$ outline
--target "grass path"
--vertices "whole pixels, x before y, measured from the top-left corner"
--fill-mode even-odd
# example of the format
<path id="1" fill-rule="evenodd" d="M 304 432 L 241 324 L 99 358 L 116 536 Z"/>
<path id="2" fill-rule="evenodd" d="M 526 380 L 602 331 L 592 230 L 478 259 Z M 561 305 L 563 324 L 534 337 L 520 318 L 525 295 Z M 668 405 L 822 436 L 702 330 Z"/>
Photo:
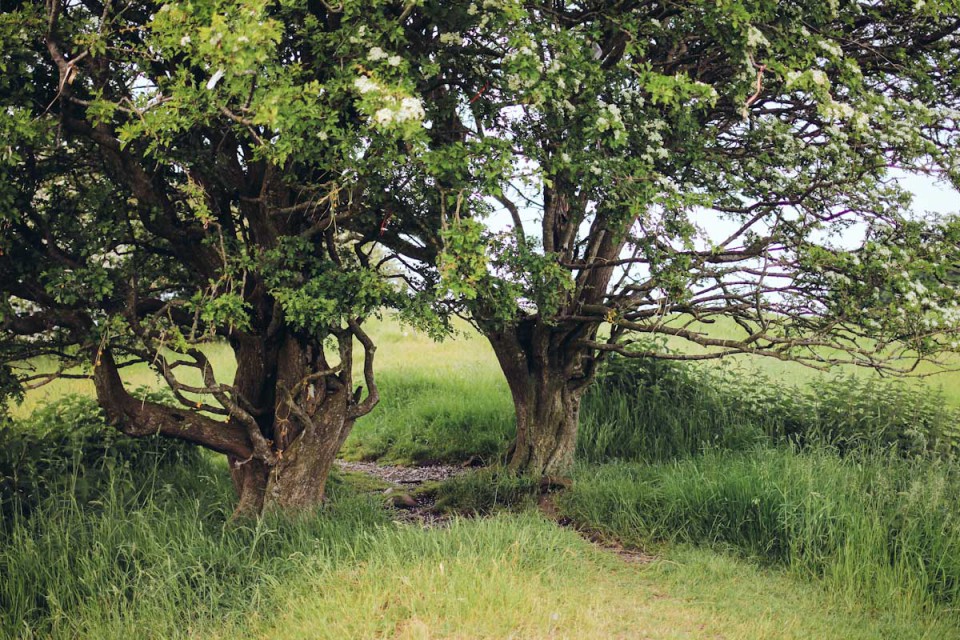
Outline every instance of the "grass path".
<path id="1" fill-rule="evenodd" d="M 929 621 L 886 619 L 882 613 L 842 608 L 815 585 L 716 550 L 681 545 L 659 548 L 656 555 L 623 549 L 614 542 L 590 539 L 562 520 L 547 500 L 521 513 L 501 512 L 489 517 L 410 520 L 397 510 L 397 528 L 378 542 L 376 554 L 357 565 L 311 576 L 307 574 L 284 590 L 288 595 L 274 612 L 257 614 L 215 637 L 228 638 L 240 629 L 258 638 L 521 638 L 778 639 L 959 638 L 956 629 Z M 380 491 L 384 481 L 402 482 L 406 491 L 437 475 L 394 467 L 355 468 L 349 473 L 351 485 Z"/>
<path id="2" fill-rule="evenodd" d="M 934 626 L 926 628 L 837 609 L 815 588 L 717 552 L 677 547 L 650 563 L 625 562 L 621 556 L 594 546 L 569 529 L 562 528 L 533 512 L 470 520 L 456 519 L 447 525 L 426 530 L 404 524 L 380 544 L 376 556 L 356 566 L 312 576 L 284 586 L 288 596 L 273 609 L 243 621 L 241 634 L 261 638 L 386 638 L 409 639 L 446 638 L 738 638 L 748 639 L 821 638 L 956 638 L 951 629 Z M 214 637 L 232 638 L 239 629 L 228 627 Z"/>

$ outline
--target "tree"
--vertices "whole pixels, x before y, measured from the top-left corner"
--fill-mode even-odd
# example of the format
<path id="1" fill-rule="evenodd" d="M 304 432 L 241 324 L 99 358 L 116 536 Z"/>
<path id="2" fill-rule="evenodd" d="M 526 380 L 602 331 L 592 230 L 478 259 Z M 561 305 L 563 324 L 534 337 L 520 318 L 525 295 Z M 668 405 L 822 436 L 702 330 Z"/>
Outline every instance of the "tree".
<path id="1" fill-rule="evenodd" d="M 373 367 L 375 347 L 361 323 L 384 306 L 393 306 L 426 326 L 441 326 L 408 290 L 393 286 L 346 223 L 356 215 L 372 215 L 369 177 L 398 161 L 423 134 L 421 102 L 411 94 L 407 61 L 376 46 L 397 39 L 404 8 L 373 0 L 331 5 L 316 1 L 200 0 L 188 3 L 50 0 L 45 3 L 5 2 L 0 21 L 0 230 L 0 383 L 8 397 L 52 378 L 93 376 L 98 399 L 111 423 L 131 437 L 159 433 L 227 454 L 239 497 L 237 514 L 256 514 L 267 508 L 300 509 L 320 503 L 332 461 L 355 420 L 369 412 L 379 400 Z M 176 401 L 166 405 L 141 399 L 124 386 L 120 370 L 135 363 L 149 363 L 164 379 Z M 237 373 L 215 369 L 202 344 L 213 339 L 227 342 L 235 355 Z M 363 350 L 362 384 L 354 389 L 354 348 Z M 42 355 L 55 370 L 28 368 Z"/>
<path id="2" fill-rule="evenodd" d="M 431 127 L 429 149 L 410 164 L 390 169 L 384 205 L 403 221 L 384 232 L 368 220 L 367 238 L 377 235 L 413 268 L 440 281 L 450 300 L 459 301 L 491 342 L 511 390 L 517 414 L 517 436 L 508 466 L 537 474 L 566 474 L 573 460 L 580 399 L 606 354 L 696 360 L 750 353 L 822 367 L 846 362 L 901 373 L 957 344 L 957 291 L 949 270 L 960 240 L 956 221 L 924 219 L 910 213 L 910 195 L 892 179 L 896 170 L 960 183 L 960 81 L 960 5 L 956 2 L 754 0 L 710 1 L 525 2 L 501 0 L 445 6 L 427 2 L 405 25 L 406 39 L 425 72 L 418 85 Z M 498 209 L 513 220 L 512 229 L 502 233 L 483 222 Z M 722 317 L 736 333 L 722 338 L 704 329 Z M 667 349 L 663 338 L 690 342 L 698 348 L 682 352 Z"/>

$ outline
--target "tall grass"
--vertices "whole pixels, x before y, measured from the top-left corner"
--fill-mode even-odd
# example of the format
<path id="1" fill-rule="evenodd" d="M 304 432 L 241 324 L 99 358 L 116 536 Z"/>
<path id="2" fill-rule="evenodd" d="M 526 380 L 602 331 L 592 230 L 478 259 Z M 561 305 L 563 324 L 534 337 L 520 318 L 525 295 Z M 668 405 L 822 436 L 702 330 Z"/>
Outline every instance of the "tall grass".
<path id="1" fill-rule="evenodd" d="M 575 520 L 597 530 L 630 542 L 679 541 L 731 546 L 751 556 L 785 565 L 798 574 L 819 578 L 849 603 L 866 603 L 874 608 L 908 614 L 945 607 L 955 613 L 960 601 L 960 470 L 952 461 L 906 460 L 896 456 L 860 455 L 838 458 L 833 451 L 797 452 L 783 447 L 742 452 L 711 452 L 695 458 L 654 464 L 622 463 L 580 468 L 573 490 L 563 500 L 562 509 Z"/>
<path id="2" fill-rule="evenodd" d="M 703 367 L 667 361 L 614 358 L 584 399 L 578 443 L 579 459 L 595 463 L 616 459 L 658 461 L 697 454 L 708 449 L 740 450 L 764 443 L 789 443 L 804 446 L 829 446 L 842 454 L 852 451 L 897 451 L 904 455 L 953 455 L 960 445 L 960 411 L 946 404 L 939 390 L 901 382 L 844 375 L 820 379 L 802 387 L 732 367 Z"/>
<path id="3" fill-rule="evenodd" d="M 204 461 L 144 475 L 127 469 L 114 469 L 98 500 L 85 504 L 75 499 L 69 488 L 51 494 L 28 516 L 17 515 L 2 524 L 0 549 L 0 637 L 170 637 L 188 635 L 217 620 L 246 615 L 259 606 L 267 606 L 266 597 L 283 579 L 312 564 L 322 565 L 355 556 L 370 545 L 366 532 L 386 521 L 382 509 L 374 500 L 335 493 L 332 504 L 320 513 L 294 520 L 265 519 L 247 524 L 231 524 L 228 520 L 233 497 L 225 469 Z"/>
<path id="4" fill-rule="evenodd" d="M 515 430 L 513 409 L 503 381 L 497 374 L 458 369 L 441 376 L 434 371 L 417 368 L 401 372 L 390 371 L 380 375 L 381 401 L 372 413 L 357 423 L 342 450 L 342 456 L 349 459 L 380 460 L 385 462 L 421 464 L 459 462 L 474 458 L 487 463 L 496 463 L 512 438 Z"/>

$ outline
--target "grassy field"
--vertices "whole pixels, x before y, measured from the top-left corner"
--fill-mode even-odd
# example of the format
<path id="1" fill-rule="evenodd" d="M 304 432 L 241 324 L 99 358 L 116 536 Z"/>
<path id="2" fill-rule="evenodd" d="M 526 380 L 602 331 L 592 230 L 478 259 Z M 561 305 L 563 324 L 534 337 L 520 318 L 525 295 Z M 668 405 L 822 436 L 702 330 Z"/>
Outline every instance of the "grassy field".
<path id="1" fill-rule="evenodd" d="M 760 379 L 771 395 L 809 384 L 835 389 L 834 378 L 794 365 L 764 359 L 707 366 L 725 381 L 712 388 L 694 374 L 683 385 L 631 400 L 629 389 L 619 396 L 607 388 L 584 407 L 584 430 L 593 440 L 571 490 L 557 501 L 571 522 L 604 538 L 646 549 L 643 562 L 592 542 L 540 515 L 533 500 L 504 501 L 507 491 L 481 474 L 446 489 L 454 509 L 472 501 L 486 517 L 455 517 L 447 526 L 426 530 L 396 521 L 367 482 L 342 473 L 333 480 L 331 504 L 320 513 L 292 522 L 269 518 L 247 527 L 228 524 L 233 495 L 222 461 L 207 456 L 161 467 L 109 462 L 96 477 L 72 476 L 64 486 L 48 488 L 31 515 L 5 518 L 0 537 L 0 637 L 146 637 L 607 638 L 960 638 L 960 529 L 957 524 L 960 483 L 954 462 L 862 452 L 841 458 L 834 447 L 800 450 L 761 442 L 773 396 L 760 396 L 758 412 L 745 411 L 741 396 Z M 343 451 L 346 457 L 408 463 L 498 458 L 512 432 L 512 406 L 488 344 L 471 331 L 439 344 L 387 321 L 374 326 L 383 400 L 374 413 L 358 422 Z M 911 406 L 893 418 L 886 414 L 917 398 L 876 405 L 868 396 L 874 388 L 853 386 L 836 394 L 836 406 L 861 407 L 865 416 L 845 427 L 858 433 L 868 427 L 896 431 L 915 420 L 942 421 L 947 414 Z M 59 381 L 33 393 L 15 411 L 23 429 L 40 427 L 26 417 L 46 402 L 66 394 L 91 394 L 88 381 Z M 642 435 L 624 439 L 617 452 L 596 442 L 609 439 L 613 421 Z M 234 366 L 227 348 L 213 344 L 208 349 L 223 380 Z M 157 379 L 142 366 L 126 370 L 128 385 L 154 387 Z M 934 379 L 951 403 L 960 400 L 959 379 L 952 375 Z M 804 417 L 794 429 L 840 421 L 817 403 L 818 423 Z M 40 415 L 45 423 L 72 420 L 71 408 Z M 704 441 L 717 442 L 717 450 L 702 453 Z"/>
<path id="2" fill-rule="evenodd" d="M 483 395 L 486 402 L 503 405 L 507 392 L 492 351 L 484 338 L 463 321 L 456 324 L 457 333 L 442 343 L 435 342 L 425 335 L 388 320 L 370 322 L 369 331 L 377 345 L 378 370 L 384 385 L 390 386 L 391 382 L 421 379 L 429 381 L 441 377 L 466 386 L 470 394 Z M 828 373 L 799 364 L 766 357 L 739 355 L 716 361 L 710 361 L 703 366 L 727 368 L 743 379 L 758 375 L 786 388 L 820 382 L 840 372 L 867 378 L 882 378 L 875 371 L 853 366 L 840 366 Z M 914 384 L 940 391 L 951 404 L 960 407 L 960 359 L 950 357 L 942 367 L 922 365 L 918 371 L 925 376 L 915 380 Z M 25 416 L 46 400 L 70 394 L 92 394 L 92 380 L 57 380 L 28 394 L 24 403 L 13 408 L 14 415 Z M 235 370 L 233 355 L 226 345 L 212 344 L 205 347 L 220 380 L 229 381 Z M 159 387 L 161 380 L 145 366 L 139 365 L 124 369 L 123 376 L 129 387 Z M 718 338 L 734 336 L 736 329 L 729 322 L 694 327 Z M 686 352 L 695 352 L 704 350 L 683 340 L 670 338 L 667 343 L 670 349 Z M 426 393 L 416 396 L 415 383 L 411 383 L 411 392 L 418 400 L 426 399 Z M 37 369 L 44 369 L 44 362 L 37 362 Z"/>
<path id="3" fill-rule="evenodd" d="M 117 473 L 92 507 L 61 500 L 44 504 L 31 520 L 4 529 L 0 554 L 2 615 L 0 633 L 7 637 L 103 638 L 156 637 L 223 638 L 248 637 L 277 638 L 613 638 L 955 638 L 950 622 L 930 616 L 896 616 L 851 603 L 836 603 L 819 584 L 743 559 L 736 553 L 682 544 L 657 546 L 657 558 L 638 562 L 599 547 L 532 511 L 454 520 L 446 526 L 427 530 L 392 522 L 373 497 L 358 494 L 347 479 L 336 482 L 331 503 L 321 514 L 292 522 L 267 519 L 250 526 L 225 525 L 231 487 L 210 461 L 192 469 L 174 468 L 141 477 Z"/>

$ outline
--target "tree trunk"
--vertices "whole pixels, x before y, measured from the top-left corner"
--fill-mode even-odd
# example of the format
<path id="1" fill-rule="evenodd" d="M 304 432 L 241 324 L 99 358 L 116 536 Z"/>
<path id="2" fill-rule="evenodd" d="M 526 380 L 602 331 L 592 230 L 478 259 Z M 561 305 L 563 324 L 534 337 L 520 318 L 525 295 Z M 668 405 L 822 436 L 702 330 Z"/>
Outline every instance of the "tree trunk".
<path id="1" fill-rule="evenodd" d="M 554 371 L 527 375 L 524 379 L 508 379 L 515 405 L 517 428 L 516 439 L 512 446 L 508 466 L 511 470 L 536 476 L 568 476 L 573 466 L 579 420 L 580 394 L 569 390 L 567 381 L 556 376 Z"/>
<path id="2" fill-rule="evenodd" d="M 256 517 L 267 510 L 298 511 L 313 509 L 324 502 L 326 482 L 337 454 L 357 418 L 372 409 L 377 399 L 375 390 L 360 404 L 360 390 L 350 391 L 350 364 L 331 369 L 318 346 L 292 335 L 281 335 L 270 341 L 251 336 L 233 341 L 238 367 L 230 393 L 220 392 L 212 372 L 204 371 L 205 384 L 227 410 L 207 406 L 210 411 L 229 414 L 224 422 L 205 414 L 198 401 L 196 407 L 171 406 L 135 399 L 125 389 L 115 361 L 108 349 L 98 353 L 95 381 L 99 400 L 112 424 L 128 435 L 140 437 L 159 434 L 192 442 L 227 455 L 232 481 L 238 497 L 234 518 Z M 350 350 L 344 346 L 340 354 L 349 364 Z M 353 338 L 351 334 L 343 333 L 343 343 Z M 204 363 L 205 357 L 198 351 L 194 356 Z M 368 371 L 367 382 L 370 388 L 373 376 Z"/>
<path id="3" fill-rule="evenodd" d="M 513 327 L 485 332 L 497 356 L 511 392 L 516 414 L 517 436 L 510 449 L 507 465 L 511 470 L 528 475 L 566 477 L 571 473 L 575 454 L 582 392 L 590 377 L 584 373 L 582 353 L 565 338 L 570 335 L 569 331 L 539 323 L 536 318 L 530 318 Z"/>
<path id="4" fill-rule="evenodd" d="M 230 470 L 238 500 L 233 516 L 235 518 L 255 518 L 262 513 L 269 472 L 269 468 L 261 461 L 254 459 L 241 460 L 229 455 L 228 459 Z"/>
<path id="5" fill-rule="evenodd" d="M 239 502 L 234 513 L 235 518 L 256 517 L 267 511 L 297 512 L 316 508 L 324 502 L 326 483 L 340 448 L 355 423 L 349 412 L 349 394 L 344 388 L 326 397 L 323 405 L 307 427 L 299 431 L 285 448 L 279 450 L 276 465 L 269 466 L 256 459 L 239 460 L 233 457 L 229 458 L 231 474 Z M 276 422 L 284 422 L 288 417 L 279 417 Z"/>
<path id="6" fill-rule="evenodd" d="M 311 422 L 282 453 L 275 467 L 271 470 L 266 488 L 264 510 L 280 510 L 290 512 L 314 508 L 322 503 L 325 497 L 325 486 L 339 449 L 352 427 L 354 420 L 350 415 L 350 391 L 344 387 L 329 395 Z"/>

